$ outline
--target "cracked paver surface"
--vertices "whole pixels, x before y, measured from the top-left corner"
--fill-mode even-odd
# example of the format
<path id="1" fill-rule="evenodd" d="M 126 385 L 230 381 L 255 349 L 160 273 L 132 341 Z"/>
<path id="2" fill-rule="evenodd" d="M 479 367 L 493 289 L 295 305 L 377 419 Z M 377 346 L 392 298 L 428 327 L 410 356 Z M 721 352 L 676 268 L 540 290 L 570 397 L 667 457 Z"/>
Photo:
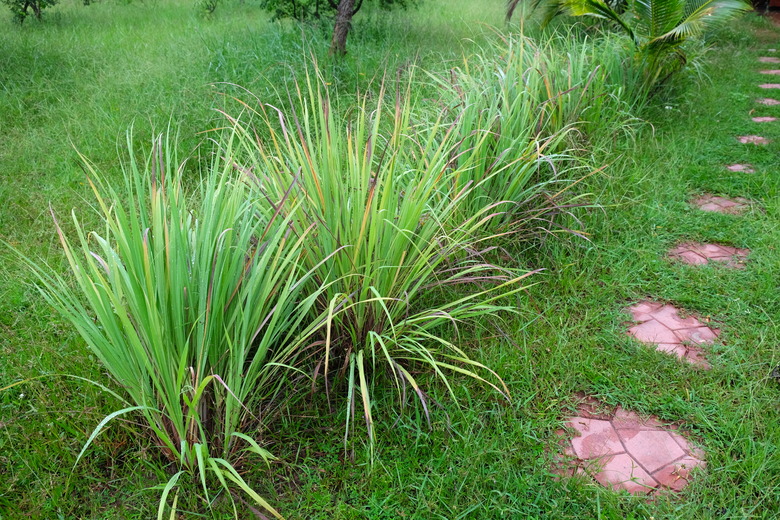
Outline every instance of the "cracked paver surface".
<path id="1" fill-rule="evenodd" d="M 769 143 L 769 139 L 761 136 L 753 135 L 747 135 L 743 136 L 738 136 L 737 138 L 740 143 L 744 144 L 765 145 Z"/>
<path id="2" fill-rule="evenodd" d="M 730 171 L 735 172 L 752 173 L 756 172 L 750 164 L 732 164 L 725 167 Z"/>
<path id="3" fill-rule="evenodd" d="M 756 100 L 757 103 L 762 104 L 768 106 L 773 106 L 780 105 L 780 100 L 778 100 L 771 98 L 760 98 Z"/>
<path id="4" fill-rule="evenodd" d="M 724 263 L 727 267 L 736 268 L 744 268 L 744 259 L 749 255 L 749 249 L 742 249 L 724 245 L 687 242 L 678 245 L 669 251 L 669 257 L 691 265 L 704 265 L 710 262 L 715 262 Z"/>
<path id="5" fill-rule="evenodd" d="M 628 333 L 642 343 L 655 345 L 658 351 L 677 356 L 678 358 L 701 368 L 710 368 L 701 345 L 710 344 L 718 337 L 720 330 L 711 328 L 693 316 L 682 318 L 678 309 L 671 305 L 649 301 L 644 301 L 628 308 L 636 324 L 629 329 Z"/>
<path id="6" fill-rule="evenodd" d="M 569 440 L 564 430 L 558 430 L 564 454 L 554 471 L 561 476 L 570 476 L 576 473 L 591 475 L 598 483 L 616 490 L 625 490 L 633 494 L 649 494 L 662 490 L 682 490 L 689 482 L 693 468 L 705 468 L 704 453 L 690 444 L 677 430 L 674 425 L 665 425 L 655 417 L 644 418 L 619 406 L 611 413 L 596 413 L 603 405 L 593 398 L 586 398 L 575 416 L 567 421 L 566 426 L 575 431 L 575 436 Z"/>
<path id="7" fill-rule="evenodd" d="M 726 198 L 709 194 L 705 194 L 694 199 L 692 203 L 704 211 L 736 215 L 741 213 L 749 207 L 749 201 L 741 197 L 737 197 L 733 199 Z"/>

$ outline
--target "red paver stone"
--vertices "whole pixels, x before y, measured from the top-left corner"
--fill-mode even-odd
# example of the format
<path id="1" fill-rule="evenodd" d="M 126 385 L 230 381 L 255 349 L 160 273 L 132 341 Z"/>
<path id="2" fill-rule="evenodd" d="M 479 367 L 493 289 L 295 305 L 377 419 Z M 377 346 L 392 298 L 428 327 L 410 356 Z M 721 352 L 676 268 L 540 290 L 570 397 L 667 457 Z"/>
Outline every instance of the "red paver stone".
<path id="1" fill-rule="evenodd" d="M 673 490 L 678 491 L 682 490 L 689 482 L 690 474 L 693 468 L 698 467 L 704 468 L 705 464 L 704 461 L 694 457 L 686 456 L 659 470 L 654 475 L 660 485 Z"/>
<path id="2" fill-rule="evenodd" d="M 619 438 L 610 421 L 584 418 L 577 418 L 567 424 L 578 431 L 580 435 L 572 440 L 572 444 L 575 452 L 578 457 L 583 460 L 596 459 L 607 455 L 619 453 L 625 451 Z"/>
<path id="3" fill-rule="evenodd" d="M 740 143 L 745 144 L 764 145 L 769 144 L 770 140 L 762 136 L 752 135 L 747 135 L 743 136 L 738 136 L 737 138 Z"/>
<path id="4" fill-rule="evenodd" d="M 714 244 L 708 244 L 688 242 L 680 244 L 669 251 L 669 257 L 691 265 L 702 265 L 712 262 L 717 262 L 722 263 L 731 268 L 744 268 L 744 258 L 749 254 L 749 250 Z"/>
<path id="5" fill-rule="evenodd" d="M 758 61 L 762 63 L 780 63 L 780 58 L 776 57 L 760 57 L 759 56 Z"/>
<path id="6" fill-rule="evenodd" d="M 658 343 L 672 344 L 680 342 L 674 332 L 664 325 L 655 320 L 651 320 L 635 326 L 630 329 L 629 333 L 644 343 L 651 343 L 660 344 Z"/>
<path id="7" fill-rule="evenodd" d="M 660 430 L 621 430 L 620 434 L 628 453 L 648 471 L 652 473 L 687 455 L 672 438 L 668 432 Z"/>
<path id="8" fill-rule="evenodd" d="M 778 100 L 771 98 L 760 98 L 756 100 L 757 103 L 762 104 L 768 106 L 773 106 L 780 105 L 780 100 Z"/>
<path id="9" fill-rule="evenodd" d="M 761 116 L 757 117 L 752 117 L 753 122 L 761 123 L 770 122 L 774 122 L 778 120 L 778 118 L 769 116 Z"/>
<path id="10" fill-rule="evenodd" d="M 603 405 L 593 407 L 592 398 L 588 398 L 583 409 L 578 409 L 577 415 L 567 421 L 567 426 L 574 430 L 574 438 L 568 439 L 564 430 L 557 431 L 562 454 L 557 457 L 554 472 L 560 477 L 569 477 L 576 474 L 592 476 L 598 483 L 615 490 L 625 490 L 633 494 L 650 494 L 662 489 L 681 490 L 689 482 L 693 468 L 705 468 L 704 453 L 690 444 L 677 430 L 676 426 L 664 424 L 655 417 L 643 418 L 634 412 L 618 407 L 611 413 L 601 414 L 597 420 L 591 416 L 593 408 L 604 409 Z"/>
<path id="11" fill-rule="evenodd" d="M 654 344 L 658 351 L 673 355 L 694 365 L 704 368 L 710 368 L 700 345 L 712 343 L 719 335 L 720 330 L 710 328 L 693 316 L 682 318 L 679 314 L 679 310 L 671 305 L 645 301 L 638 304 L 628 309 L 635 321 L 640 322 L 630 328 L 628 333 L 643 343 Z"/>
<path id="12" fill-rule="evenodd" d="M 780 75 L 780 69 L 773 69 L 771 70 L 761 70 L 760 72 L 761 74 L 770 75 Z"/>
<path id="13" fill-rule="evenodd" d="M 703 211 L 717 212 L 728 214 L 740 214 L 750 205 L 748 200 L 740 197 L 729 199 L 722 197 L 709 194 L 705 194 L 691 201 Z"/>
<path id="14" fill-rule="evenodd" d="M 601 466 L 595 471 L 591 471 L 594 477 L 598 482 L 606 487 L 610 487 L 615 490 L 625 489 L 632 494 L 647 494 L 651 492 L 658 486 L 658 482 L 640 466 L 637 464 L 636 460 L 626 453 L 606 457 Z"/>
<path id="15" fill-rule="evenodd" d="M 750 164 L 732 164 L 725 167 L 729 170 L 733 172 L 754 173 L 755 171 Z"/>
<path id="16" fill-rule="evenodd" d="M 764 84 L 760 84 L 759 87 L 765 89 L 780 89 L 780 84 L 774 83 L 766 83 Z"/>

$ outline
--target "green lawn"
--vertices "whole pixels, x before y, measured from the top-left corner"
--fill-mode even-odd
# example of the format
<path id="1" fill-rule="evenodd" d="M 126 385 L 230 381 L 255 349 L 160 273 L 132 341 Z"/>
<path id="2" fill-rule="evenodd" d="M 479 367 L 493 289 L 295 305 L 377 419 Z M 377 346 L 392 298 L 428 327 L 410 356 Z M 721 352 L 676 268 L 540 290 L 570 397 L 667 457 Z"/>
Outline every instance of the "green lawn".
<path id="1" fill-rule="evenodd" d="M 521 244 L 501 244 L 524 265 L 544 269 L 528 293 L 514 299 L 518 316 L 496 316 L 461 329 L 459 346 L 498 372 L 510 390 L 511 402 L 465 378 L 454 378 L 461 407 L 455 407 L 442 385 L 431 381 L 431 426 L 415 403 L 397 416 L 394 391 L 374 392 L 380 410 L 373 467 L 360 439 L 345 457 L 343 405 L 330 410 L 323 397 L 274 411 L 261 438 L 280 461 L 270 466 L 246 464 L 244 477 L 289 519 L 569 518 L 780 518 L 780 386 L 768 374 L 780 361 L 780 253 L 780 123 L 752 123 L 749 114 L 780 116 L 780 108 L 754 104 L 754 98 L 773 95 L 756 85 L 767 81 L 756 58 L 780 46 L 780 31 L 749 15 L 712 39 L 713 49 L 702 58 L 699 76 L 680 74 L 672 88 L 653 98 L 630 135 L 583 144 L 582 154 L 595 166 L 608 165 L 578 187 L 598 207 L 576 211 L 590 240 L 549 237 L 532 250 Z M 212 19 L 203 19 L 186 3 L 97 3 L 85 8 L 73 2 L 50 9 L 44 22 L 13 26 L 8 13 L 0 13 L 0 216 L 0 238 L 64 271 L 48 207 L 62 215 L 91 203 L 76 149 L 116 179 L 125 131 L 132 124 L 139 145 L 174 121 L 187 151 L 221 120 L 214 111 L 225 103 L 217 92 L 235 93 L 239 84 L 271 103 L 285 104 L 285 87 L 303 72 L 305 56 L 313 52 L 344 107 L 351 106 L 356 90 L 375 88 L 375 79 L 414 62 L 441 75 L 493 37 L 489 25 L 501 25 L 503 1 L 428 0 L 420 11 L 362 13 L 356 21 L 345 62 L 330 62 L 326 54 L 327 30 L 270 21 L 253 3 L 220 6 Z M 22 379 L 51 375 L 0 393 L 0 518 L 154 518 L 160 491 L 151 487 L 169 479 L 170 469 L 131 419 L 115 422 L 71 472 L 79 451 L 94 427 L 117 406 L 105 392 L 65 373 L 111 385 L 108 377 L 69 325 L 48 308 L 11 252 L 0 247 L 0 387 Z M 604 401 L 681 424 L 707 453 L 707 469 L 684 492 L 651 500 L 615 493 L 583 479 L 555 481 L 549 469 L 556 444 L 554 433 L 575 408 L 577 391 L 593 395 Z M 709 319 L 724 331 L 710 351 L 711 371 L 697 371 L 626 336 L 627 305 L 647 298 L 672 303 Z M 677 242 L 691 239 L 751 248 L 746 270 L 682 266 L 665 259 L 666 251 Z M 693 196 L 704 192 L 749 198 L 756 204 L 742 217 L 703 213 L 688 205 Z M 208 517 L 197 496 L 198 483 L 186 482 L 181 518 Z M 735 135 L 760 134 L 773 140 L 765 147 L 738 144 Z M 728 173 L 725 163 L 752 163 L 755 174 Z M 216 517 L 231 517 L 227 498 L 215 504 Z M 254 518 L 248 505 L 238 517 Z"/>

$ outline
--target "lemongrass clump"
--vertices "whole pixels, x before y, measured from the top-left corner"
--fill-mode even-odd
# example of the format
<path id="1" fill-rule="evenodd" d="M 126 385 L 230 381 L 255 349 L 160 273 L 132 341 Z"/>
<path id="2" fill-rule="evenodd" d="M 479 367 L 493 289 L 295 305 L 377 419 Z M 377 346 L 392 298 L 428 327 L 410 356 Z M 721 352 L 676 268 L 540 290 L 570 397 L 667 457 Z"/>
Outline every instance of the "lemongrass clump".
<path id="1" fill-rule="evenodd" d="M 575 148 L 597 136 L 612 135 L 617 129 L 630 127 L 629 101 L 622 99 L 611 83 L 616 67 L 605 70 L 593 56 L 599 52 L 592 40 L 577 41 L 570 35 L 554 35 L 537 40 L 523 35 L 509 34 L 500 36 L 492 44 L 469 58 L 446 79 L 432 77 L 436 84 L 450 93 L 450 116 L 460 143 L 454 160 L 463 173 L 456 178 L 456 187 L 473 186 L 466 206 L 470 212 L 491 203 L 504 203 L 503 217 L 494 221 L 498 228 L 522 240 L 538 229 L 548 230 L 557 226 L 556 217 L 584 203 L 571 188 L 590 169 L 585 155 Z"/>
<path id="2" fill-rule="evenodd" d="M 447 325 L 507 309 L 496 300 L 519 289 L 528 272 L 489 264 L 478 254 L 488 223 L 502 211 L 491 203 L 466 215 L 462 207 L 472 187 L 457 187 L 456 178 L 464 172 L 453 167 L 452 154 L 458 147 L 452 127 L 440 122 L 414 126 L 408 86 L 387 107 L 384 87 L 373 106 L 367 97 L 347 116 L 340 115 L 319 78 L 311 76 L 297 93 L 295 113 L 289 117 L 270 105 L 258 104 L 251 115 L 252 126 L 234 118 L 244 148 L 242 167 L 257 175 L 257 201 L 287 195 L 282 210 L 296 235 L 311 227 L 303 260 L 313 275 L 308 283 L 324 288 L 317 301 L 316 313 L 326 315 L 325 324 L 319 331 L 322 349 L 311 370 L 322 379 L 327 390 L 342 389 L 348 411 L 347 435 L 353 427 L 356 404 L 362 409 L 369 440 L 374 440 L 374 389 L 388 383 L 402 396 L 406 387 L 413 390 L 428 415 L 427 397 L 413 372 L 422 369 L 438 377 L 453 395 L 449 374 L 465 374 L 507 394 L 500 377 L 458 347 Z M 469 284 L 464 294 L 439 290 L 455 284 Z"/>
<path id="3" fill-rule="evenodd" d="M 273 397 L 282 380 L 283 364 L 293 364 L 311 331 L 312 307 L 316 294 L 306 280 L 312 274 L 301 268 L 307 232 L 290 237 L 284 215 L 274 214 L 272 205 L 260 208 L 250 201 L 248 184 L 229 159 L 234 135 L 222 140 L 221 152 L 192 194 L 183 188 L 184 164 L 176 160 L 175 145 L 158 138 L 142 163 L 132 154 L 124 172 L 123 195 L 86 163 L 101 226 L 94 231 L 86 230 L 74 211 L 71 219 L 75 237 L 68 237 L 56 220 L 58 235 L 72 272 L 67 279 L 34 266 L 43 296 L 71 322 L 114 380 L 125 406 L 104 419 L 91 435 L 78 458 L 112 418 L 129 413 L 140 416 L 165 456 L 179 467 L 164 489 L 158 516 L 163 516 L 168 498 L 186 472 L 202 484 L 207 504 L 212 481 L 242 490 L 275 518 L 281 515 L 246 483 L 235 466 L 251 451 L 267 461 L 272 457 L 250 434 L 261 425 L 256 413 L 263 401 Z"/>

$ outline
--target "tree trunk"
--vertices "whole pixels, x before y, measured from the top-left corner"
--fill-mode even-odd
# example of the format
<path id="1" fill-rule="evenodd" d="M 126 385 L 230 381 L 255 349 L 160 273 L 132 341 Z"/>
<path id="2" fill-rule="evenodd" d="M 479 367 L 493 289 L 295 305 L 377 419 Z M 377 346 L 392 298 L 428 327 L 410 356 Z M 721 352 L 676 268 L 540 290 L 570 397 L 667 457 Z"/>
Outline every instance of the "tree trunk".
<path id="1" fill-rule="evenodd" d="M 355 12 L 355 0 L 339 0 L 333 35 L 330 50 L 331 55 L 345 56 L 346 52 L 346 41 L 351 24 L 351 20 Z"/>
<path id="2" fill-rule="evenodd" d="M 507 24 L 511 19 L 514 12 L 518 5 L 520 0 L 508 0 L 507 6 L 506 19 Z"/>

